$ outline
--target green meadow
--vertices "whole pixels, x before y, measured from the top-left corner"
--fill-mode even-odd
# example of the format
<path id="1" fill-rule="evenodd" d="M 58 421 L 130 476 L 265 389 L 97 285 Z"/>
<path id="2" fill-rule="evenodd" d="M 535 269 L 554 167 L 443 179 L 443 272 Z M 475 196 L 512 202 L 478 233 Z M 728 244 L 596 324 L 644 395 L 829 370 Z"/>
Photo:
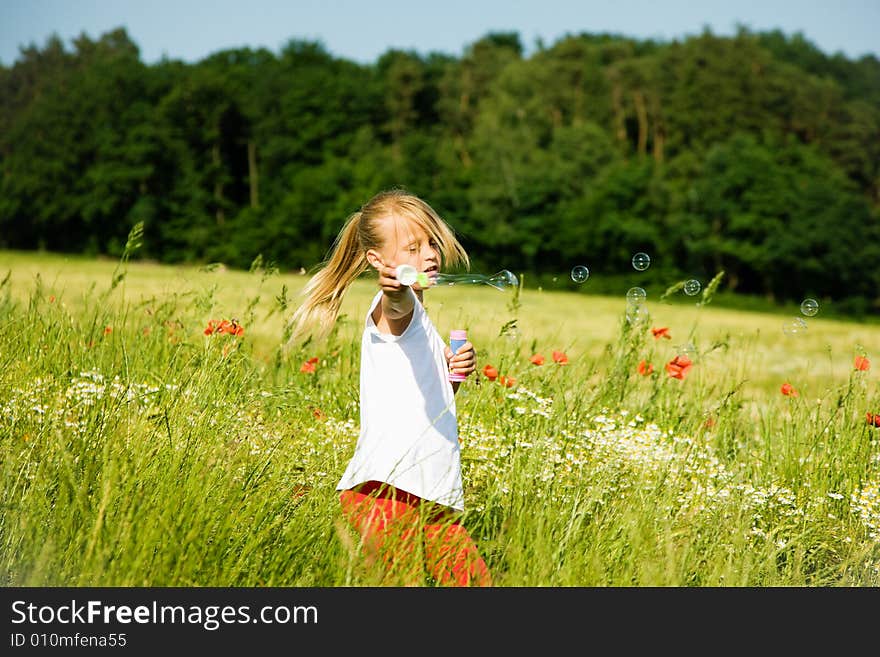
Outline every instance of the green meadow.
<path id="1" fill-rule="evenodd" d="M 880 325 L 813 315 L 795 335 L 782 330 L 797 315 L 720 308 L 709 287 L 695 297 L 647 286 L 646 315 L 629 322 L 624 288 L 617 296 L 591 295 L 589 279 L 577 291 L 524 288 L 502 291 L 486 286 L 439 287 L 425 292 L 425 305 L 440 333 L 464 327 L 477 350 L 477 370 L 457 393 L 466 503 L 465 522 L 499 586 L 878 586 L 880 577 L 880 430 L 865 419 L 880 410 L 877 378 Z M 250 271 L 13 252 L 0 252 L 0 581 L 6 586 L 362 586 L 376 582 L 365 567 L 361 546 L 342 519 L 335 488 L 357 441 L 359 346 L 363 317 L 377 286 L 368 276 L 349 289 L 337 325 L 327 338 L 290 346 L 285 327 L 308 276 L 254 264 Z M 685 351 L 693 363 L 681 379 L 669 376 L 666 364 Z M 210 321 L 235 320 L 244 333 L 205 333 Z M 494 381 L 481 372 L 488 364 L 500 374 Z M 301 369 L 309 358 L 318 359 L 313 373 Z"/>

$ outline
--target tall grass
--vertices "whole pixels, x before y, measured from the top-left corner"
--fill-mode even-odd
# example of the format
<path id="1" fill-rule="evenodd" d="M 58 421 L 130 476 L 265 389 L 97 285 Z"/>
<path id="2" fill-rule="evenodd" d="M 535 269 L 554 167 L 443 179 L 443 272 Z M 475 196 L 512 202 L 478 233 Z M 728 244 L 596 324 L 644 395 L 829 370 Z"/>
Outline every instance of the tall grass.
<path id="1" fill-rule="evenodd" d="M 875 370 L 855 370 L 853 356 L 877 354 L 880 328 L 812 317 L 805 335 L 785 336 L 778 315 L 717 310 L 713 306 L 652 301 L 661 291 L 649 291 L 649 318 L 634 325 L 625 319 L 625 299 L 564 292 L 459 287 L 426 291 L 426 305 L 439 331 L 465 327 L 477 348 L 478 370 L 488 363 L 516 382 L 509 388 L 476 372 L 457 394 L 467 510 L 464 518 L 499 586 L 874 586 L 880 584 L 880 430 L 866 423 L 866 412 L 880 412 Z M 257 262 L 250 272 L 84 260 L 4 252 L 0 277 L 0 579 L 5 585 L 184 586 L 358 586 L 374 583 L 358 541 L 341 517 L 335 486 L 352 453 L 358 430 L 358 377 L 361 322 L 376 285 L 368 279 L 356 282 L 343 305 L 343 315 L 328 339 L 288 350 L 284 324 L 307 277 L 282 274 Z M 669 377 L 663 366 L 689 342 L 695 362 L 683 381 Z M 237 320 L 245 334 L 204 334 L 210 320 Z M 650 328 L 667 326 L 672 339 L 654 338 Z M 655 367 L 647 377 L 636 372 L 642 359 Z M 313 374 L 300 369 L 311 356 L 319 359 Z M 784 381 L 796 387 L 797 397 L 780 394 Z M 553 350 L 566 352 L 567 365 L 552 361 Z M 543 366 L 528 361 L 534 352 L 546 355 Z"/>

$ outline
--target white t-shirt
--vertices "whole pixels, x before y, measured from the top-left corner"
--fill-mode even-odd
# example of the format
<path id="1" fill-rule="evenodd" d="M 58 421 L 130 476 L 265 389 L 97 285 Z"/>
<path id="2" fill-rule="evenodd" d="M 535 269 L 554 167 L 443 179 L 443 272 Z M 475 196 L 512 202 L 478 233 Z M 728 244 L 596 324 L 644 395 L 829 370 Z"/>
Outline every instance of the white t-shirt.
<path id="1" fill-rule="evenodd" d="M 410 323 L 400 336 L 380 332 L 372 319 L 372 314 L 383 293 L 376 294 L 367 313 L 362 339 L 360 379 L 360 431 L 354 454 L 336 489 L 347 489 L 369 480 L 384 482 L 424 499 L 462 510 L 464 506 L 455 398 L 451 383 L 447 379 L 448 368 L 444 353 L 445 344 L 413 291 L 409 289 L 414 298 L 414 312 Z"/>

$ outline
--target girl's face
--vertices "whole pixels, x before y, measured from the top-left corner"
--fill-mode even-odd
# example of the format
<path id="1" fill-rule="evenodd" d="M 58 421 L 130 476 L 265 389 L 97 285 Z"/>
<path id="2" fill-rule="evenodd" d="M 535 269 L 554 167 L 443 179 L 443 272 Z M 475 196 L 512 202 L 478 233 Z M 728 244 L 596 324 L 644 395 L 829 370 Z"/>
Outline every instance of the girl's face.
<path id="1" fill-rule="evenodd" d="M 381 248 L 369 250 L 376 252 L 384 265 L 393 268 L 403 264 L 408 264 L 432 277 L 438 274 L 441 260 L 438 245 L 418 224 L 411 220 L 395 215 L 390 215 L 379 220 L 379 232 L 383 243 Z"/>

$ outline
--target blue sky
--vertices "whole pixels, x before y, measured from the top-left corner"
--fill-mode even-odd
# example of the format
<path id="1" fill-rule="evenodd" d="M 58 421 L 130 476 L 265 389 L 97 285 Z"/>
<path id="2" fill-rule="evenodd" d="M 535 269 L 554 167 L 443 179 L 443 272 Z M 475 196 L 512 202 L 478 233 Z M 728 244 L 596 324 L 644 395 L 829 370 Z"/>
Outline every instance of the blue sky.
<path id="1" fill-rule="evenodd" d="M 219 50 L 238 47 L 264 47 L 276 53 L 291 37 L 319 41 L 334 55 L 362 63 L 371 63 L 390 48 L 461 55 L 467 45 L 492 31 L 518 32 L 528 55 L 540 38 L 548 45 L 566 34 L 609 32 L 634 37 L 669 41 L 700 33 L 706 26 L 716 35 L 732 35 L 739 23 L 754 31 L 778 29 L 789 35 L 799 33 L 827 54 L 839 52 L 853 59 L 868 54 L 880 57 L 880 0 L 614 0 L 610 1 L 514 0 L 285 0 L 0 0 L 0 63 L 9 67 L 18 57 L 20 45 L 43 45 L 51 33 L 57 33 L 69 48 L 71 39 L 84 32 L 93 38 L 122 25 L 140 49 L 142 61 L 152 64 L 163 57 L 193 62 Z"/>

